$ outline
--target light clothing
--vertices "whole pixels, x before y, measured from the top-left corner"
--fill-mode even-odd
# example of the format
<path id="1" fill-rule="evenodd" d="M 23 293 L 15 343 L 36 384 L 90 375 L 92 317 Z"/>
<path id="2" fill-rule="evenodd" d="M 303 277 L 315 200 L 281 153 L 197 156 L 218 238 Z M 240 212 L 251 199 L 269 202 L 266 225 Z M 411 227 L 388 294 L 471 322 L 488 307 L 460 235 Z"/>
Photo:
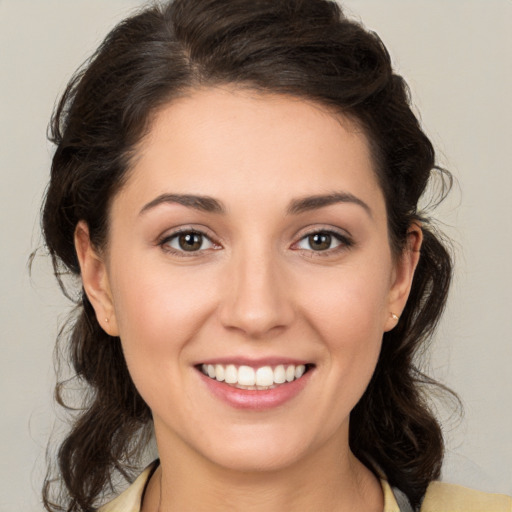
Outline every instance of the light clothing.
<path id="1" fill-rule="evenodd" d="M 460 486 L 438 482 L 434 482 L 429 485 L 420 512 L 512 512 L 512 498 L 504 495 L 485 493 Z M 140 512 L 143 493 L 148 480 L 155 467 L 154 462 L 136 479 L 130 487 L 115 499 L 100 508 L 97 512 Z M 384 497 L 384 512 L 401 512 L 391 487 L 385 480 L 381 480 Z"/>
<path id="2" fill-rule="evenodd" d="M 421 508 L 421 512 L 512 512 L 512 498 L 508 496 L 500 494 L 490 494 L 456 485 L 439 482 L 432 482 L 428 488 Z"/>
<path id="3" fill-rule="evenodd" d="M 155 462 L 144 470 L 139 476 L 125 491 L 112 501 L 101 507 L 97 512 L 140 512 L 143 493 L 148 480 L 154 469 Z"/>

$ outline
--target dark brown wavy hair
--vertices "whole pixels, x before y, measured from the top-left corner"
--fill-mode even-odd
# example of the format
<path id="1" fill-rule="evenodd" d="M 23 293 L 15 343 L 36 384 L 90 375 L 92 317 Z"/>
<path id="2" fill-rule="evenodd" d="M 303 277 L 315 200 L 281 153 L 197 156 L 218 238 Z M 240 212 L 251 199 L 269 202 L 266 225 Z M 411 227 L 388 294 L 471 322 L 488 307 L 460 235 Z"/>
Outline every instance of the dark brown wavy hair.
<path id="1" fill-rule="evenodd" d="M 362 127 L 371 145 L 375 169 L 386 201 L 391 247 L 398 256 L 404 248 L 409 225 L 421 221 L 424 239 L 410 297 L 396 328 L 384 334 L 382 350 L 373 378 L 350 418 L 350 448 L 371 470 L 384 472 L 389 482 L 405 493 L 417 507 L 430 481 L 439 477 L 444 452 L 441 427 L 426 403 L 425 384 L 435 384 L 418 369 L 417 358 L 428 342 L 444 308 L 451 277 L 451 259 L 439 235 L 418 210 L 418 202 L 433 174 L 439 175 L 449 187 L 450 177 L 436 166 L 434 149 L 411 109 L 409 91 L 403 79 L 392 71 L 389 54 L 378 36 L 346 18 L 338 4 L 324 0 L 176 0 L 168 4 L 151 6 L 120 23 L 70 82 L 55 110 L 50 127 L 50 139 L 56 146 L 49 185 L 42 210 L 42 228 L 55 273 L 65 293 L 62 274 L 81 275 L 74 244 L 74 230 L 80 219 L 88 223 L 92 244 L 102 249 L 108 237 L 109 204 L 123 185 L 137 144 L 149 129 L 154 114 L 162 106 L 195 88 L 229 84 L 264 92 L 277 93 L 315 101 L 355 120 Z M 108 336 L 99 326 L 92 307 L 82 290 L 74 316 L 60 337 L 78 382 L 83 385 L 83 404 L 75 411 L 71 430 L 59 448 L 57 477 L 51 462 L 42 495 L 47 511 L 91 511 L 113 488 L 120 475 L 130 480 L 151 432 L 151 412 L 135 388 L 126 366 L 119 338 Z M 65 381 L 56 386 L 57 401 L 64 406 Z"/>

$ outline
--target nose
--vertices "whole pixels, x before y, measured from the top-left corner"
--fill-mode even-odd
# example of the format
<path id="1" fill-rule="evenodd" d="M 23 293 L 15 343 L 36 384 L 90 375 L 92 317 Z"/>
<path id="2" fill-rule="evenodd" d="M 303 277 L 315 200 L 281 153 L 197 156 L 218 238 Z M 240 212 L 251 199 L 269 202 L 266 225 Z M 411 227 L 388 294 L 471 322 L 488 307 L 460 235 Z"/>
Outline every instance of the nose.
<path id="1" fill-rule="evenodd" d="M 223 294 L 223 299 L 219 309 L 220 320 L 224 327 L 230 330 L 238 331 L 251 338 L 259 339 L 271 336 L 285 329 L 290 325 L 294 317 L 294 310 L 291 298 L 291 288 L 281 268 L 271 254 L 240 255 L 230 266 Z"/>

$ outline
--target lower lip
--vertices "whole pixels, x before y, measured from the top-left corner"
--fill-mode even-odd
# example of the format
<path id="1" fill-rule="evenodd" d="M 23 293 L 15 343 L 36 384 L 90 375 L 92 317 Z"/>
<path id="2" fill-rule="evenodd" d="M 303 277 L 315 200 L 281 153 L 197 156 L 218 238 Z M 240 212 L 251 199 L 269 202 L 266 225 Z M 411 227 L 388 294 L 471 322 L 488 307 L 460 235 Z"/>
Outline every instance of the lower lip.
<path id="1" fill-rule="evenodd" d="M 296 397 L 304 388 L 308 383 L 313 370 L 309 369 L 302 377 L 291 382 L 279 385 L 272 389 L 264 390 L 248 390 L 235 388 L 229 385 L 224 382 L 220 382 L 205 375 L 198 369 L 198 373 L 209 390 L 215 396 L 232 407 L 238 409 L 263 410 L 274 408 L 284 404 Z"/>

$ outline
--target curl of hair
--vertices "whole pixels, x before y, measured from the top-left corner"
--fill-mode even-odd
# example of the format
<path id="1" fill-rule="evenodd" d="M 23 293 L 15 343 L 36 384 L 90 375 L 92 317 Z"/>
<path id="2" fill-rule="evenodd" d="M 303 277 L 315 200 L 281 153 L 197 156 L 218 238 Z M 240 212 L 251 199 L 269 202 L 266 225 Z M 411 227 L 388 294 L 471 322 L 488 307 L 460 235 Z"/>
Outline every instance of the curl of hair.
<path id="1" fill-rule="evenodd" d="M 42 231 L 60 283 L 62 273 L 81 274 L 73 242 L 76 225 L 81 219 L 88 224 L 92 243 L 101 251 L 107 240 L 110 202 L 126 180 L 137 145 L 146 134 L 157 109 L 193 89 L 229 84 L 269 93 L 286 94 L 316 102 L 355 120 L 364 130 L 372 150 L 376 173 L 386 200 L 391 247 L 398 258 L 405 249 L 408 230 L 412 222 L 422 222 L 424 241 L 410 297 L 397 328 L 385 334 L 378 366 L 368 388 L 350 416 L 350 446 L 355 455 L 371 468 L 377 467 L 418 506 L 429 482 L 439 476 L 444 451 L 441 428 L 427 405 L 422 389 L 433 382 L 415 367 L 415 356 L 430 338 L 444 307 L 451 277 L 451 259 L 440 238 L 416 209 L 436 164 L 434 151 L 411 109 L 406 82 L 392 71 L 389 55 L 378 37 L 345 16 L 335 1 L 315 0 L 177 0 L 162 6 L 151 6 L 119 24 L 70 82 L 54 112 L 49 134 L 56 147 L 51 170 L 51 179 L 42 210 Z M 151 414 L 130 378 L 118 339 L 107 336 L 98 324 L 92 307 L 84 293 L 77 318 L 66 341 L 75 375 L 88 388 L 87 401 L 59 451 L 58 464 L 65 489 L 60 499 L 53 499 L 50 472 L 42 494 L 48 511 L 89 511 L 112 485 L 116 473 L 129 477 L 151 426 Z"/>

